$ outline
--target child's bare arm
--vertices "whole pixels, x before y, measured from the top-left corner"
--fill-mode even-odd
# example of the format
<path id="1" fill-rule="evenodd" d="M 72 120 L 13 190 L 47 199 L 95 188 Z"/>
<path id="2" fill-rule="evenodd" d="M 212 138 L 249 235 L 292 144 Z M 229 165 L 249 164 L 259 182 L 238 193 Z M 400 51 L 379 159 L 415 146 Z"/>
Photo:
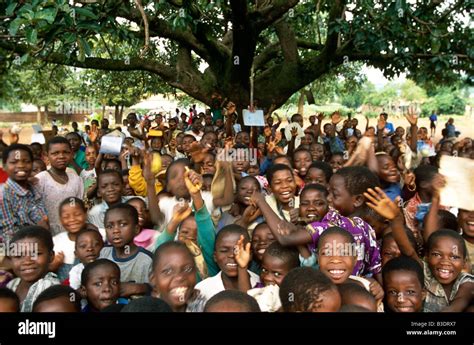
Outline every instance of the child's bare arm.
<path id="1" fill-rule="evenodd" d="M 196 210 L 201 209 L 204 203 L 201 192 L 202 184 L 202 176 L 197 173 L 193 170 L 191 170 L 187 167 L 184 175 L 184 179 L 186 187 L 193 201 L 194 206 Z"/>
<path id="2" fill-rule="evenodd" d="M 474 283 L 467 282 L 460 285 L 458 291 L 449 306 L 440 311 L 444 312 L 463 312 L 470 304 L 473 299 L 474 295 Z"/>
<path id="3" fill-rule="evenodd" d="M 124 283 L 120 283 L 120 296 L 123 297 L 128 297 L 134 295 L 144 295 L 148 293 L 149 289 L 149 288 L 148 284 L 142 283 L 137 283 L 128 282 Z"/>
<path id="4" fill-rule="evenodd" d="M 391 221 L 393 236 L 402 254 L 411 257 L 421 263 L 421 260 L 418 256 L 415 249 L 411 244 L 405 232 L 404 225 L 404 219 L 402 214 L 396 203 L 399 199 L 398 197 L 394 202 L 377 186 L 374 191 L 370 187 L 364 195 L 368 201 L 367 205 L 383 217 Z"/>
<path id="5" fill-rule="evenodd" d="M 410 124 L 410 133 L 411 137 L 410 144 L 410 148 L 413 152 L 417 153 L 417 130 L 418 132 L 417 123 L 417 116 L 414 111 L 409 109 L 409 112 L 405 116 Z"/>
<path id="6" fill-rule="evenodd" d="M 306 230 L 300 230 L 294 225 L 284 220 L 280 219 L 268 204 L 261 193 L 255 192 L 252 197 L 252 202 L 256 204 L 261 211 L 272 233 L 280 244 L 284 246 L 294 246 L 303 245 L 311 243 L 312 238 Z"/>
<path id="7" fill-rule="evenodd" d="M 438 213 L 440 205 L 440 192 L 441 188 L 443 188 L 445 184 L 445 180 L 441 174 L 437 174 L 433 179 L 432 183 L 433 191 L 434 191 L 432 199 L 432 203 L 429 211 L 426 217 L 424 224 L 423 238 L 426 244 L 428 239 L 432 233 L 439 229 L 438 217 Z"/>

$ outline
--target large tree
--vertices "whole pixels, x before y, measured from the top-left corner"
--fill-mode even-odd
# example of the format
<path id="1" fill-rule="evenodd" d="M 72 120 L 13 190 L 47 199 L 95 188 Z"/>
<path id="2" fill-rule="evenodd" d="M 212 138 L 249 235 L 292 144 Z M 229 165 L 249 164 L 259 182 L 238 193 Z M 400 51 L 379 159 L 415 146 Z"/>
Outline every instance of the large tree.
<path id="1" fill-rule="evenodd" d="M 473 44 L 468 25 L 468 1 L 421 0 L 416 2 L 403 0 L 314 0 L 193 0 L 87 0 L 79 1 L 57 0 L 7 0 L 0 3 L 0 49 L 11 58 L 25 54 L 48 62 L 86 68 L 116 71 L 146 71 L 156 74 L 166 83 L 209 105 L 214 92 L 232 100 L 242 109 L 249 104 L 251 70 L 254 71 L 254 94 L 259 106 L 264 108 L 279 107 L 293 94 L 315 80 L 331 73 L 345 63 L 362 62 L 382 69 L 387 77 L 404 71 L 415 81 L 449 82 L 472 71 Z M 121 45 L 120 53 L 113 52 L 113 45 Z"/>

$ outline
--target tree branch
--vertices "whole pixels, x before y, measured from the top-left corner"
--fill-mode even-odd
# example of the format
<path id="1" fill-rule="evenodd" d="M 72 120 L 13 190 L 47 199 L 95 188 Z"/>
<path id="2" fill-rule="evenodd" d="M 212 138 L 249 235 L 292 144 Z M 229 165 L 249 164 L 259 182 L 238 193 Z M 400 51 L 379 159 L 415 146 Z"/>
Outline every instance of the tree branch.
<path id="1" fill-rule="evenodd" d="M 277 21 L 274 26 L 276 30 L 276 34 L 277 34 L 284 57 L 287 62 L 297 62 L 298 60 L 297 42 L 296 41 L 295 35 L 292 29 L 284 19 L 280 19 L 282 20 Z"/>
<path id="2" fill-rule="evenodd" d="M 298 4 L 299 0 L 274 0 L 271 5 L 260 10 L 254 11 L 249 15 L 251 18 L 255 18 L 255 27 L 257 32 L 261 32 L 270 26 L 283 16 L 292 8 Z"/>

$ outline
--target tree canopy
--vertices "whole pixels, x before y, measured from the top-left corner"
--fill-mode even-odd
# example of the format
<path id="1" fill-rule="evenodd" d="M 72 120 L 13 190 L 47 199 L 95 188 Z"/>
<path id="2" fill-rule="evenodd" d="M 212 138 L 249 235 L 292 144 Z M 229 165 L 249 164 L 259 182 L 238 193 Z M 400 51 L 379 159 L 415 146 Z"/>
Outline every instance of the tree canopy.
<path id="1" fill-rule="evenodd" d="M 67 0 L 35 0 L 29 1 L 7 0 L 0 3 L 0 52 L 3 60 L 34 58 L 56 64 L 112 71 L 146 71 L 157 76 L 164 82 L 209 105 L 213 94 L 232 100 L 241 108 L 249 105 L 250 77 L 253 76 L 255 98 L 260 106 L 267 109 L 281 106 L 295 93 L 318 79 L 336 74 L 339 67 L 361 62 L 382 69 L 387 78 L 406 71 L 408 77 L 418 82 L 448 83 L 472 72 L 473 45 L 468 22 L 468 2 L 463 0 L 454 1 L 422 0 L 414 2 L 404 0 L 388 1 L 366 0 L 317 0 L 313 1 L 295 0 L 132 0 L 87 0 L 71 2 Z"/>

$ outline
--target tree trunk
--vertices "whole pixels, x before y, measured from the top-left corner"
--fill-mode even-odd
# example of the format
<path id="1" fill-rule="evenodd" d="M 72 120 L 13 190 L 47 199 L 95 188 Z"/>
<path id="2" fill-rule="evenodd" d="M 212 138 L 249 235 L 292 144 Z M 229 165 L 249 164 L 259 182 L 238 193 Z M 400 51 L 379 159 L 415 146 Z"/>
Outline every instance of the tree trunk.
<path id="1" fill-rule="evenodd" d="M 122 122 L 121 118 L 122 116 L 122 114 L 119 108 L 119 105 L 115 105 L 115 113 L 114 111 L 115 122 L 116 126 L 120 126 Z"/>
<path id="2" fill-rule="evenodd" d="M 37 105 L 37 117 L 36 122 L 39 124 L 41 124 L 41 106 Z"/>
<path id="3" fill-rule="evenodd" d="M 105 112 L 106 104 L 104 103 L 102 107 L 102 118 L 105 118 Z"/>
<path id="4" fill-rule="evenodd" d="M 48 121 L 49 115 L 49 110 L 47 105 L 45 106 L 44 115 L 44 122 L 47 123 L 48 123 L 49 119 Z"/>
<path id="5" fill-rule="evenodd" d="M 305 95 L 306 94 L 302 91 L 300 91 L 300 95 L 298 101 L 298 114 L 299 114 L 303 116 L 304 114 Z"/>

